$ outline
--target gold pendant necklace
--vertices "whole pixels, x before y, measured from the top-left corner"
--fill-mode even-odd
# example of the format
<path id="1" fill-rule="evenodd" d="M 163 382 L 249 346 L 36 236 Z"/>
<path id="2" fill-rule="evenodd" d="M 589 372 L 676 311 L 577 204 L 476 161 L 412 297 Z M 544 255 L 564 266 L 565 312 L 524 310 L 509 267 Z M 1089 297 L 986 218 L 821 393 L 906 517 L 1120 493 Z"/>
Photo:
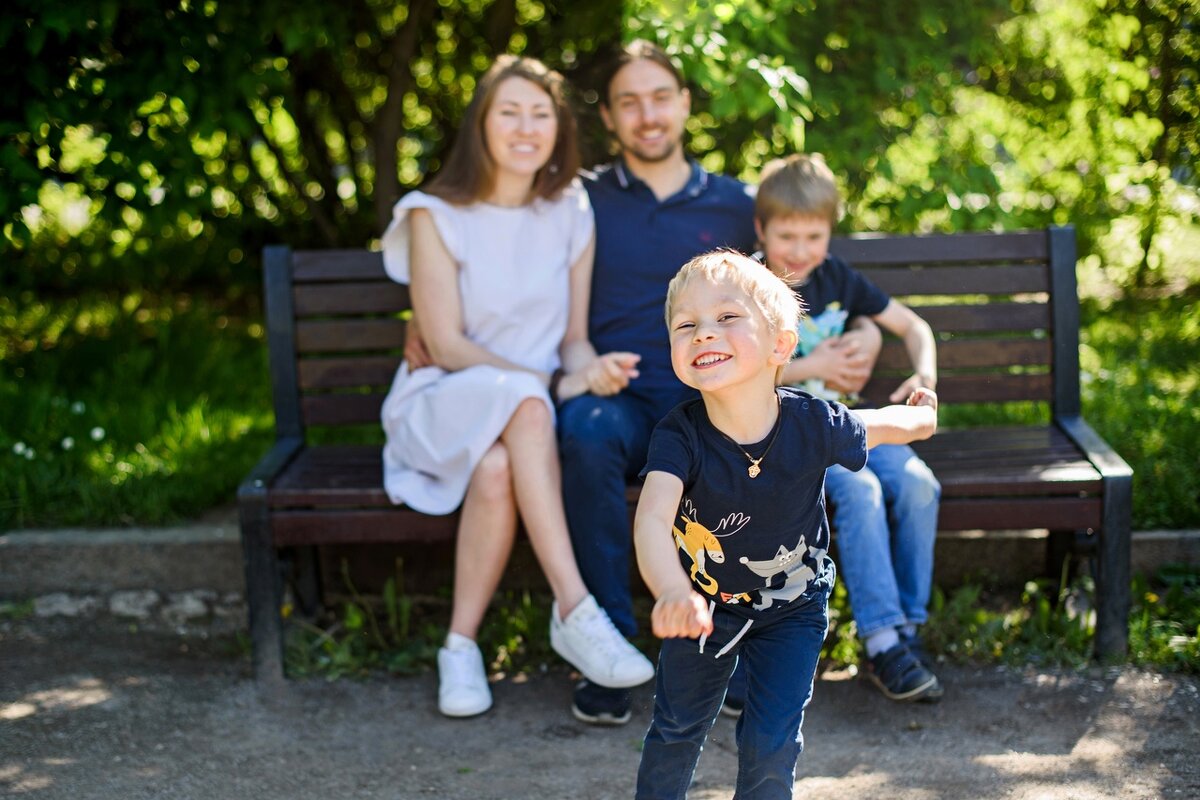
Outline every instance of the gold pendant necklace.
<path id="1" fill-rule="evenodd" d="M 771 448 L 778 436 L 781 425 L 781 401 L 777 392 L 776 394 L 778 410 L 777 418 L 773 427 L 771 438 L 762 454 L 756 459 L 731 437 L 718 429 L 719 433 L 736 447 L 750 462 L 747 471 L 749 478 L 754 479 L 762 472 L 762 468 L 759 466 Z"/>

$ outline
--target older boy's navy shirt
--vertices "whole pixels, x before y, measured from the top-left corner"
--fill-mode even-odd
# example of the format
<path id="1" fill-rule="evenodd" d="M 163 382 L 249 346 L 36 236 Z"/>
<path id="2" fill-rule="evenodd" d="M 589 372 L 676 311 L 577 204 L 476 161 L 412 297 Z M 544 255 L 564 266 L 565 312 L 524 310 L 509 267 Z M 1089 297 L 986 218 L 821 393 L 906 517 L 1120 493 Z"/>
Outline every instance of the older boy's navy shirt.
<path id="1" fill-rule="evenodd" d="M 728 177 L 709 173 L 693 162 L 690 180 L 678 193 L 660 202 L 648 186 L 629 171 L 621 159 L 582 176 L 595 214 L 597 235 L 589 315 L 589 336 L 597 352 L 628 351 L 640 354 L 639 376 L 630 387 L 636 392 L 678 391 L 682 388 L 671 367 L 668 339 L 663 310 L 667 285 L 683 264 L 697 255 L 724 246 L 748 253 L 753 251 L 755 235 L 753 225 L 754 196 L 748 186 Z"/>
<path id="2" fill-rule="evenodd" d="M 797 291 L 804 303 L 806 314 L 814 317 L 820 314 L 833 302 L 839 302 L 850 318 L 857 316 L 874 316 L 883 312 L 890 301 L 890 297 L 840 257 L 830 254 L 809 276 L 804 284 L 793 284 L 792 288 Z"/>
<path id="3" fill-rule="evenodd" d="M 674 408 L 655 428 L 642 478 L 654 470 L 679 476 L 685 488 L 672 533 L 682 563 L 698 592 L 750 618 L 802 596 L 811 585 L 825 576 L 830 536 L 824 501 L 824 476 L 826 468 L 836 463 L 856 472 L 867 463 L 866 430 L 860 418 L 838 402 L 828 403 L 798 389 L 777 388 L 782 405 L 778 438 L 760 463 L 761 473 L 753 479 L 748 476 L 749 462 L 742 449 L 759 457 L 770 439 L 740 449 L 710 423 L 702 399 L 687 401 Z"/>

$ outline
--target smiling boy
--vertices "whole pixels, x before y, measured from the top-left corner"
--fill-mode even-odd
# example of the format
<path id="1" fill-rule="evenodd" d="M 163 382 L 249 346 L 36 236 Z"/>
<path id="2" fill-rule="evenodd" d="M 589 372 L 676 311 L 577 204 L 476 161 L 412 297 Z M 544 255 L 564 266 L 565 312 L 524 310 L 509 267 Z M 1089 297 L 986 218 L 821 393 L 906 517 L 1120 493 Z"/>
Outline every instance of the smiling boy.
<path id="1" fill-rule="evenodd" d="M 860 470 L 872 445 L 927 439 L 936 427 L 936 395 L 923 388 L 911 394 L 908 405 L 858 412 L 792 388 L 776 388 L 796 345 L 801 305 L 787 285 L 747 256 L 719 250 L 690 260 L 669 284 L 666 307 L 673 370 L 682 382 L 700 392 L 700 398 L 680 404 L 657 426 L 652 437 L 634 529 L 638 566 L 656 600 L 651 619 L 654 633 L 664 638 L 659 658 L 653 719 L 645 738 L 637 785 L 637 798 L 684 798 L 704 741 L 718 711 L 733 667 L 744 658 L 747 683 L 745 709 L 737 724 L 739 764 L 735 795 L 744 798 L 791 798 L 795 765 L 802 748 L 801 728 L 827 626 L 827 601 L 834 581 L 823 495 L 825 469 L 834 464 Z"/>

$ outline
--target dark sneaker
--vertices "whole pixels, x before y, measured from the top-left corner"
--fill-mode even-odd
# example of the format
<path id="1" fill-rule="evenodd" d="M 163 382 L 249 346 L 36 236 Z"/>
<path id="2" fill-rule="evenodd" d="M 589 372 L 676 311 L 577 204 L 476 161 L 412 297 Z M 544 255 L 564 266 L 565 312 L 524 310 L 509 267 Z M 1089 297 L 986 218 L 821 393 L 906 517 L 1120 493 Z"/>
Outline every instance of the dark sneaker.
<path id="1" fill-rule="evenodd" d="M 739 718 L 743 712 L 744 704 L 744 698 L 734 697 L 727 693 L 720 709 L 720 713 L 733 719 Z"/>
<path id="2" fill-rule="evenodd" d="M 631 719 L 630 704 L 630 691 L 626 689 L 617 689 L 604 687 L 583 678 L 576 686 L 573 694 L 572 713 L 575 718 L 586 723 L 596 725 L 614 726 L 626 724 Z"/>
<path id="3" fill-rule="evenodd" d="M 941 688 L 937 677 L 923 665 L 917 656 L 901 643 L 867 660 L 865 674 L 890 699 L 897 701 L 936 701 L 941 695 Z"/>
<path id="4" fill-rule="evenodd" d="M 925 648 L 919 635 L 906 636 L 901 632 L 900 641 L 920 662 L 929 673 L 937 675 L 934 671 L 935 661 Z M 933 701 L 941 698 L 943 694 L 943 689 L 939 681 L 936 688 L 925 695 L 923 699 Z"/>

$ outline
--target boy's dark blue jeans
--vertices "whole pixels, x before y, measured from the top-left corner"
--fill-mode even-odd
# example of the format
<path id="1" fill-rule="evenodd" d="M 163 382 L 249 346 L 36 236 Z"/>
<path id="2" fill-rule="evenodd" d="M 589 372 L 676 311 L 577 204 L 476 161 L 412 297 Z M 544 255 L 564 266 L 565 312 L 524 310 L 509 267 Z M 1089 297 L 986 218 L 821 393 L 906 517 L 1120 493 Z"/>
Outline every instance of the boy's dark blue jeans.
<path id="1" fill-rule="evenodd" d="M 826 572 L 807 593 L 774 614 L 769 614 L 745 628 L 747 619 L 717 605 L 713 612 L 714 632 L 702 643 L 695 639 L 664 639 L 658 662 L 653 718 L 645 738 L 637 779 L 637 800 L 675 800 L 685 798 L 704 742 L 721 706 L 729 678 L 739 658 L 745 662 L 747 687 L 745 708 L 735 727 L 739 761 L 734 800 L 792 800 L 795 766 L 803 747 L 802 726 L 805 708 L 810 700 L 820 652 L 828 627 L 827 603 L 835 575 L 831 561 Z"/>

